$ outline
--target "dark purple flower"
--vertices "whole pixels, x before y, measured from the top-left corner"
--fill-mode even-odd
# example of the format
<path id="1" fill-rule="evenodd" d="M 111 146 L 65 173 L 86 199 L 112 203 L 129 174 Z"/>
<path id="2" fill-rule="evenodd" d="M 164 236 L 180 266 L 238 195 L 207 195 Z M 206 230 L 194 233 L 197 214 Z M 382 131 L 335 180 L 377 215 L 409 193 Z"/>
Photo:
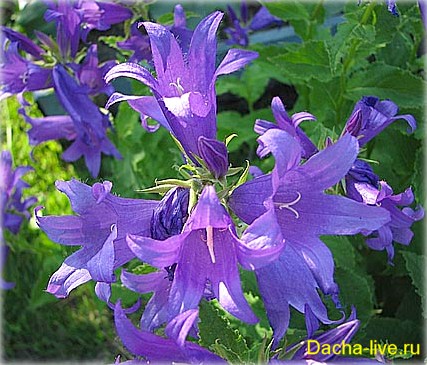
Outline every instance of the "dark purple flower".
<path id="1" fill-rule="evenodd" d="M 347 122 L 344 131 L 358 138 L 359 144 L 361 147 L 381 132 L 388 126 L 396 120 L 403 119 L 409 123 L 408 133 L 412 133 L 416 128 L 416 122 L 413 116 L 408 114 L 402 115 L 398 115 L 398 106 L 389 100 L 380 101 L 377 97 L 372 96 L 364 97 L 356 103 L 356 104 L 350 117 Z"/>
<path id="2" fill-rule="evenodd" d="M 240 319 L 249 323 L 256 323 L 257 319 L 251 310 L 243 295 L 241 287 L 237 263 L 248 269 L 260 267 L 277 258 L 283 248 L 283 243 L 279 236 L 278 227 L 274 225 L 266 226 L 265 221 L 269 219 L 272 212 L 268 212 L 253 223 L 245 232 L 240 240 L 236 236 L 231 218 L 219 201 L 213 186 L 206 186 L 203 191 L 196 206 L 186 224 L 182 233 L 161 241 L 135 235 L 129 235 L 127 241 L 130 248 L 139 259 L 152 265 L 162 270 L 176 263 L 172 282 L 168 283 L 163 279 L 164 290 L 155 292 L 163 299 L 156 302 L 160 304 L 157 310 L 163 311 L 161 317 L 167 315 L 166 322 L 184 311 L 197 308 L 200 300 L 205 294 L 206 286 L 210 289 L 221 305 L 230 313 Z M 149 283 L 147 277 L 142 277 L 140 283 L 136 282 L 134 277 L 128 277 L 143 290 L 147 290 L 150 285 L 157 286 L 165 272 L 150 273 Z M 159 316 L 158 312 L 152 314 Z"/>
<path id="3" fill-rule="evenodd" d="M 137 63 L 143 60 L 151 60 L 152 56 L 150 46 L 150 41 L 148 35 L 142 34 L 138 27 L 138 21 L 132 24 L 130 31 L 130 37 L 124 41 L 117 42 L 118 47 L 129 51 L 133 51 L 133 55 L 129 58 L 128 62 L 133 63 Z"/>
<path id="4" fill-rule="evenodd" d="M 346 195 L 350 198 L 356 201 L 374 205 L 376 201 L 377 192 L 375 192 L 379 186 L 379 178 L 373 171 L 372 167 L 366 162 L 359 159 L 356 159 L 353 165 L 345 177 Z M 360 194 L 364 194 L 363 196 Z"/>
<path id="5" fill-rule="evenodd" d="M 148 363 L 170 363 L 209 363 L 224 362 L 224 360 L 195 343 L 186 341 L 188 333 L 197 318 L 198 314 L 198 310 L 188 310 L 172 319 L 166 327 L 164 332 L 169 338 L 164 338 L 147 331 L 137 329 L 127 317 L 121 306 L 120 300 L 116 305 L 114 316 L 115 320 L 116 330 L 124 345 L 133 355 L 144 357 Z"/>
<path id="6" fill-rule="evenodd" d="M 298 125 L 305 120 L 313 121 L 317 120 L 312 114 L 305 112 L 294 113 L 290 118 L 283 104 L 279 97 L 274 97 L 271 104 L 271 107 L 276 124 L 264 120 L 258 119 L 256 120 L 254 128 L 255 132 L 262 135 L 268 130 L 273 128 L 277 128 L 285 131 L 296 139 L 302 147 L 302 158 L 309 158 L 319 150 L 317 148 Z M 258 148 L 257 152 L 260 157 L 266 156 L 270 151 L 260 145 Z"/>
<path id="7" fill-rule="evenodd" d="M 200 157 L 202 158 L 209 170 L 213 175 L 217 179 L 223 176 L 227 173 L 229 165 L 228 158 L 228 153 L 226 145 L 224 143 L 214 139 L 209 139 L 202 136 L 199 138 L 198 149 L 199 147 Z"/>
<path id="8" fill-rule="evenodd" d="M 281 19 L 274 16 L 269 13 L 268 9 L 262 6 L 249 23 L 248 12 L 248 7 L 246 1 L 241 1 L 240 15 L 240 19 L 231 6 L 227 5 L 228 12 L 232 25 L 224 30 L 229 37 L 227 44 L 233 44 L 245 47 L 249 46 L 249 35 L 251 32 L 263 29 L 273 25 L 281 25 L 284 23 Z"/>
<path id="9" fill-rule="evenodd" d="M 337 143 L 312 156 L 305 164 L 299 165 L 303 151 L 297 140 L 291 135 L 277 128 L 273 128 L 265 132 L 258 140 L 261 146 L 271 151 L 277 162 L 272 173 L 258 177 L 236 188 L 230 198 L 229 204 L 238 217 L 247 223 L 251 223 L 268 210 L 273 210 L 276 218 L 268 223 L 279 225 L 286 247 L 278 259 L 270 264 L 256 270 L 260 290 L 274 334 L 275 345 L 282 338 L 288 326 L 290 312 L 289 305 L 306 314 L 307 327 L 310 333 L 318 327 L 318 320 L 331 324 L 317 290 L 331 296 L 337 305 L 338 288 L 333 279 L 334 265 L 332 254 L 319 238 L 320 235 L 350 235 L 366 230 L 374 230 L 390 221 L 390 215 L 386 210 L 378 207 L 370 207 L 340 196 L 325 194 L 324 190 L 328 189 L 338 183 L 346 174 L 356 159 L 358 151 L 357 140 L 348 134 L 340 139 Z M 295 287 L 296 280 L 301 284 Z"/>
<path id="10" fill-rule="evenodd" d="M 129 104 L 142 115 L 151 117 L 172 132 L 181 143 L 187 154 L 191 159 L 193 153 L 199 156 L 198 145 L 198 137 L 203 136 L 214 140 L 216 136 L 216 113 L 215 80 L 219 75 L 231 73 L 245 65 L 256 57 L 258 53 L 241 50 L 230 50 L 217 68 L 215 67 L 216 55 L 216 39 L 215 34 L 222 17 L 221 12 L 215 12 L 202 20 L 194 31 L 188 54 L 184 54 L 173 34 L 164 27 L 158 24 L 147 22 L 143 23 L 150 39 L 157 79 L 154 79 L 150 72 L 138 64 L 126 63 L 113 67 L 106 76 L 107 82 L 122 76 L 134 78 L 150 87 L 155 97 L 148 97 L 128 96 L 116 93 L 111 96 L 107 106 L 119 101 L 128 100 Z"/>
<path id="11" fill-rule="evenodd" d="M 30 39 L 24 35 L 9 28 L 2 26 L 0 28 L 1 33 L 11 42 L 16 42 L 18 45 L 18 49 L 23 51 L 31 55 L 36 59 L 41 59 L 41 55 L 45 52 L 37 45 Z"/>
<path id="12" fill-rule="evenodd" d="M 321 362 L 327 362 L 335 360 L 340 360 L 341 356 L 338 356 L 334 353 L 342 351 L 345 356 L 345 348 L 341 349 L 343 344 L 348 344 L 356 333 L 360 325 L 360 321 L 357 319 L 355 310 L 353 307 L 352 312 L 347 321 L 332 329 L 315 336 L 304 341 L 304 345 L 297 350 L 291 360 L 300 360 L 309 359 Z M 326 345 L 332 348 L 335 344 L 334 351 L 327 354 L 322 353 L 319 348 Z M 309 353 L 317 352 L 316 356 Z M 287 350 L 292 352 L 292 347 Z M 358 359 L 353 359 L 357 362 Z"/>
<path id="13" fill-rule="evenodd" d="M 387 5 L 388 11 L 395 16 L 399 16 L 397 9 L 396 1 L 394 0 L 385 0 L 385 1 Z"/>
<path id="14" fill-rule="evenodd" d="M 64 108 L 72 118 L 77 136 L 72 145 L 63 153 L 62 158 L 66 161 L 74 161 L 84 156 L 86 165 L 94 178 L 99 174 L 101 159 L 101 153 L 112 155 L 117 158 L 121 158 L 120 154 L 108 138 L 106 134 L 106 130 L 110 125 L 108 115 L 102 113 L 99 109 L 90 99 L 87 93 L 87 88 L 79 85 L 67 72 L 62 65 L 56 65 L 53 71 L 54 86 L 56 94 Z"/>
<path id="15" fill-rule="evenodd" d="M 187 28 L 186 21 L 186 15 L 182 5 L 178 4 L 174 7 L 174 22 L 172 26 L 165 27 L 170 30 L 174 35 L 184 54 L 188 52 L 191 40 L 193 35 L 193 31 Z"/>
<path id="16" fill-rule="evenodd" d="M 11 42 L 7 48 L 3 53 L 0 66 L 0 85 L 2 86 L 1 93 L 6 95 L 11 94 L 15 94 L 27 91 L 33 91 L 40 90 L 52 87 L 52 81 L 51 76 L 52 70 L 43 68 L 21 57 L 18 52 L 19 42 Z"/>
<path id="17" fill-rule="evenodd" d="M 3 272 L 3 269 L 5 265 L 9 250 L 9 246 L 3 245 L 3 237 L 0 237 L 0 274 Z M 0 290 L 7 290 L 12 289 L 15 285 L 15 283 L 5 281 L 1 275 L 0 277 Z M 0 236 L 1 236 L 2 232 L 0 232 Z"/>
<path id="18" fill-rule="evenodd" d="M 19 113 L 24 116 L 25 121 L 33 127 L 28 131 L 29 141 L 30 145 L 35 146 L 43 142 L 50 140 L 64 139 L 71 140 L 76 139 L 77 135 L 73 121 L 71 117 L 67 115 L 59 115 L 36 118 L 28 116 L 24 108 L 20 108 Z"/>
<path id="19" fill-rule="evenodd" d="M 76 287 L 92 279 L 98 282 L 110 283 L 115 280 L 114 270 L 135 257 L 126 245 L 125 238 L 126 234 L 138 234 L 142 236 L 150 234 L 150 223 L 154 208 L 158 205 L 158 201 L 120 198 L 109 193 L 113 184 L 107 181 L 95 184 L 91 187 L 76 180 L 72 180 L 68 182 L 57 181 L 56 186 L 58 190 L 66 194 L 70 200 L 73 210 L 79 215 L 67 216 L 50 216 L 44 217 L 37 215 L 37 223 L 44 232 L 54 241 L 62 245 L 75 246 L 82 245 L 83 247 L 67 258 L 57 272 L 52 275 L 48 284 L 47 291 L 60 298 L 66 297 Z"/>
<path id="20" fill-rule="evenodd" d="M 44 0 L 49 9 L 45 13 L 46 22 L 55 21 L 57 28 L 57 40 L 62 57 L 66 60 L 73 59 L 77 52 L 79 45 L 81 39 L 86 42 L 87 35 L 93 28 L 101 31 L 108 30 L 112 24 L 120 23 L 132 17 L 132 12 L 128 9 L 118 4 L 85 0 L 60 0 L 56 1 L 50 0 Z"/>
<path id="21" fill-rule="evenodd" d="M 12 165 L 12 157 L 9 151 L 2 151 L 0 157 L 0 190 L 1 226 L 2 232 L 1 237 L 3 237 L 3 229 L 6 228 L 12 233 L 17 234 L 24 218 L 29 220 L 30 216 L 28 210 L 36 201 L 36 197 L 31 197 L 26 199 L 22 199 L 23 189 L 30 187 L 26 182 L 21 179 L 25 174 L 33 170 L 34 168 L 21 166 L 13 170 Z"/>
<path id="22" fill-rule="evenodd" d="M 154 211 L 151 223 L 151 238 L 158 240 L 163 240 L 174 235 L 180 234 L 188 216 L 189 189 L 179 187 L 171 189 L 162 199 Z"/>
<path id="23" fill-rule="evenodd" d="M 98 64 L 97 44 L 93 44 L 88 48 L 86 57 L 82 63 L 76 66 L 76 75 L 81 85 L 87 86 L 89 90 L 88 94 L 91 95 L 102 93 L 104 93 L 109 96 L 114 92 L 114 88 L 110 85 L 107 85 L 104 80 L 105 74 L 117 63 L 114 61 L 109 61 L 100 66 Z"/>

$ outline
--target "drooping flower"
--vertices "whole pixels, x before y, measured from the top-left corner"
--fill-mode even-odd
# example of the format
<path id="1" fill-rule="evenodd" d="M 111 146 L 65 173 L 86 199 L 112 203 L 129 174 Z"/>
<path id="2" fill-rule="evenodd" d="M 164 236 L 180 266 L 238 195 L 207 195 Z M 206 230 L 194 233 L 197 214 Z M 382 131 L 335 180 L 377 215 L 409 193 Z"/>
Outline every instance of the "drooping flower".
<path id="1" fill-rule="evenodd" d="M 245 232 L 239 241 L 234 231 L 234 226 L 229 215 L 219 201 L 213 186 L 206 186 L 203 191 L 181 234 L 173 236 L 165 240 L 161 241 L 135 235 L 129 235 L 127 241 L 130 248 L 139 259 L 161 270 L 176 264 L 169 290 L 162 291 L 163 309 L 168 316 L 165 321 L 169 321 L 175 316 L 188 310 L 197 308 L 198 304 L 208 287 L 224 309 L 236 317 L 249 323 L 255 323 L 257 319 L 251 310 L 243 295 L 241 287 L 237 263 L 248 269 L 260 267 L 277 258 L 283 248 L 283 243 L 277 228 L 274 224 L 266 227 L 265 223 L 273 212 L 268 212 L 253 223 Z M 165 276 L 165 272 L 157 272 L 141 278 L 141 288 L 145 287 Z"/>
<path id="2" fill-rule="evenodd" d="M 57 272 L 52 275 L 46 290 L 59 298 L 65 297 L 76 287 L 90 280 L 99 282 L 110 283 L 115 280 L 114 270 L 135 257 L 127 246 L 125 240 L 126 233 L 150 236 L 150 223 L 153 212 L 159 202 L 147 200 L 119 198 L 110 193 L 112 186 L 111 182 L 96 183 L 91 187 L 76 180 L 72 180 L 68 182 L 56 181 L 56 188 L 67 195 L 74 211 L 79 215 L 65 216 L 48 216 L 44 217 L 37 214 L 37 223 L 44 232 L 54 241 L 63 245 L 81 246 L 83 247 L 67 258 Z"/>
<path id="3" fill-rule="evenodd" d="M 403 119 L 409 124 L 408 133 L 412 133 L 416 128 L 416 122 L 414 117 L 410 114 L 398 115 L 399 108 L 396 104 L 389 100 L 380 101 L 379 97 L 369 96 L 367 97 L 362 97 L 356 104 L 351 115 L 346 124 L 344 131 L 344 133 L 348 133 L 358 138 L 359 145 L 362 146 L 364 145 L 381 132 L 388 126 L 396 120 Z"/>
<path id="4" fill-rule="evenodd" d="M 317 120 L 312 114 L 305 112 L 296 113 L 290 117 L 287 113 L 283 103 L 278 96 L 272 99 L 271 107 L 276 124 L 271 122 L 259 119 L 256 120 L 254 128 L 255 132 L 262 135 L 269 129 L 276 128 L 283 130 L 294 137 L 299 143 L 302 148 L 302 158 L 309 158 L 319 150 L 317 148 L 298 125 L 305 120 L 313 121 Z M 266 156 L 271 151 L 260 145 L 258 148 L 257 152 L 260 157 Z"/>
<path id="5" fill-rule="evenodd" d="M 139 360 L 133 360 L 132 364 L 155 363 L 211 363 L 224 362 L 224 360 L 195 343 L 186 341 L 188 333 L 198 316 L 198 311 L 194 309 L 186 311 L 178 315 L 170 321 L 166 327 L 165 332 L 168 338 L 164 338 L 147 331 L 137 329 L 127 317 L 121 306 L 120 300 L 116 305 L 114 316 L 115 320 L 116 330 L 124 345 L 132 354 L 145 358 L 146 361 Z"/>
<path id="6" fill-rule="evenodd" d="M 149 86 L 155 97 L 147 97 L 129 96 L 115 93 L 111 96 L 107 106 L 119 101 L 127 100 L 130 106 L 139 112 L 142 118 L 151 117 L 173 133 L 180 142 L 191 159 L 193 154 L 199 155 L 198 146 L 198 137 L 203 136 L 214 140 L 216 136 L 216 110 L 215 81 L 218 76 L 236 71 L 258 56 L 257 53 L 243 50 L 230 50 L 215 71 L 216 53 L 216 41 L 215 34 L 223 14 L 215 12 L 203 19 L 196 28 L 192 36 L 188 54 L 184 54 L 173 34 L 164 27 L 158 24 L 147 22 L 143 24 L 150 38 L 151 47 L 157 78 L 156 80 L 148 70 L 138 64 L 126 63 L 115 66 L 106 75 L 107 82 L 119 77 L 131 77 Z"/>
<path id="7" fill-rule="evenodd" d="M 286 247 L 278 259 L 270 264 L 256 270 L 260 290 L 274 334 L 275 345 L 282 338 L 288 326 L 290 313 L 289 305 L 306 314 L 307 327 L 310 333 L 317 329 L 319 320 L 325 323 L 332 323 L 328 318 L 326 309 L 319 296 L 317 289 L 330 296 L 338 306 L 338 288 L 333 278 L 334 266 L 332 254 L 319 238 L 320 235 L 346 235 L 355 234 L 365 230 L 374 230 L 390 221 L 390 215 L 386 210 L 379 207 L 370 207 L 344 197 L 325 194 L 324 191 L 338 183 L 346 174 L 356 159 L 358 151 L 357 140 L 350 135 L 344 136 L 335 144 L 314 155 L 303 165 L 299 165 L 303 151 L 297 140 L 285 131 L 274 128 L 265 132 L 258 140 L 261 146 L 268 149 L 275 156 L 276 164 L 271 174 L 260 176 L 238 187 L 230 197 L 229 204 L 238 217 L 247 223 L 251 223 L 269 209 L 274 211 L 276 218 L 269 224 L 279 224 Z M 300 283 L 299 287 L 294 286 L 295 281 Z"/>
<path id="8" fill-rule="evenodd" d="M 273 25 L 281 25 L 284 23 L 281 19 L 274 16 L 263 6 L 259 9 L 250 22 L 249 21 L 247 2 L 243 0 L 241 3 L 240 14 L 240 19 L 231 6 L 227 5 L 228 12 L 232 25 L 224 30 L 229 36 L 228 44 L 233 44 L 245 47 L 249 46 L 249 33 L 266 28 Z"/>
<path id="9" fill-rule="evenodd" d="M 75 161 L 84 155 L 85 162 L 92 176 L 96 177 L 99 173 L 101 161 L 101 153 L 108 155 L 112 155 L 117 158 L 121 158 L 121 155 L 107 137 L 106 131 L 110 124 L 108 115 L 102 113 L 96 105 L 89 98 L 87 88 L 79 85 L 66 71 L 62 65 L 56 65 L 53 71 L 54 87 L 59 100 L 61 104 L 71 117 L 74 124 L 74 130 L 76 134 L 76 138 L 70 147 L 63 153 L 62 158 L 66 161 Z"/>

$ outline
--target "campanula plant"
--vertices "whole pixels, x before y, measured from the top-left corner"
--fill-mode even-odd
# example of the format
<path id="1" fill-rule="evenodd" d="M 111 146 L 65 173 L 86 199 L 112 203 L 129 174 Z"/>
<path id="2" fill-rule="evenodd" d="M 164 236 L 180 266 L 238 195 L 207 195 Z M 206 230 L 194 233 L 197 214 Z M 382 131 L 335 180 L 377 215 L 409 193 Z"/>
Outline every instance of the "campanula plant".
<path id="1" fill-rule="evenodd" d="M 75 174 L 56 179 L 56 188 L 71 206 L 70 214 L 45 203 L 42 193 L 28 229 L 62 255 L 44 261 L 44 273 L 30 292 L 32 314 L 57 299 L 66 299 L 62 306 L 84 296 L 84 303 L 96 303 L 87 317 L 113 319 L 111 330 L 91 336 L 109 341 L 107 362 L 124 363 L 214 363 L 385 362 L 399 357 L 412 358 L 423 355 L 403 345 L 409 341 L 419 341 L 419 331 L 404 332 L 410 322 L 413 329 L 422 320 L 422 287 L 418 276 L 421 266 L 419 223 L 424 215 L 419 165 L 422 157 L 422 73 L 419 46 L 424 32 L 419 5 L 390 2 L 357 2 L 342 4 L 280 2 L 242 3 L 239 17 L 232 7 L 203 4 L 203 12 L 178 4 L 166 8 L 164 4 L 61 0 L 43 2 L 41 14 L 52 28 L 44 33 L 34 31 L 35 41 L 11 27 L 3 27 L 2 92 L 8 106 L 16 93 L 16 116 L 29 124 L 29 143 L 33 146 L 61 142 L 58 151 L 65 162 L 77 162 L 82 156 L 92 179 L 78 167 Z M 61 111 L 55 113 L 35 114 L 41 91 L 55 96 Z M 274 40 L 250 45 L 249 33 L 276 25 Z M 387 347 L 381 346 L 378 354 L 367 351 L 343 352 L 347 348 L 369 349 L 368 342 L 386 334 Z M 6 329 L 9 353 L 13 353 L 14 330 Z M 9 126 L 6 132 L 9 143 L 18 128 Z M 224 11 L 229 11 L 232 27 L 224 23 Z M 72 349 L 80 349 L 89 341 L 81 339 Z M 22 278 L 12 277 L 19 290 Z M 8 299 L 6 311 L 13 311 Z"/>

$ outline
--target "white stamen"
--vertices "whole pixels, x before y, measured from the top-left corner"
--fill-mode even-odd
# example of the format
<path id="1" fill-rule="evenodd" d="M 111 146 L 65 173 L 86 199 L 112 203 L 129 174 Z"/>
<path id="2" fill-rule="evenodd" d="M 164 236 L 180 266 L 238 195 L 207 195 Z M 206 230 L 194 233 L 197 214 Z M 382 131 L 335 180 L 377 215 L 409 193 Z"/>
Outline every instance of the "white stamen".
<path id="1" fill-rule="evenodd" d="M 211 226 L 207 226 L 206 229 L 207 239 L 206 243 L 208 248 L 212 263 L 214 263 L 215 265 L 216 260 L 213 247 L 214 243 L 213 238 L 213 227 Z"/>
<path id="2" fill-rule="evenodd" d="M 178 76 L 176 84 L 175 82 L 173 82 L 168 85 L 173 86 L 177 89 L 178 92 L 180 96 L 181 95 L 184 93 L 184 89 L 182 85 L 181 84 L 181 78 L 179 77 Z"/>
<path id="3" fill-rule="evenodd" d="M 275 203 L 275 205 L 277 205 L 280 210 L 283 209 L 287 209 L 294 213 L 297 220 L 299 218 L 299 214 L 297 210 L 294 208 L 292 206 L 299 202 L 302 196 L 301 195 L 298 191 L 297 193 L 298 194 L 297 198 L 290 202 L 286 203 Z"/>

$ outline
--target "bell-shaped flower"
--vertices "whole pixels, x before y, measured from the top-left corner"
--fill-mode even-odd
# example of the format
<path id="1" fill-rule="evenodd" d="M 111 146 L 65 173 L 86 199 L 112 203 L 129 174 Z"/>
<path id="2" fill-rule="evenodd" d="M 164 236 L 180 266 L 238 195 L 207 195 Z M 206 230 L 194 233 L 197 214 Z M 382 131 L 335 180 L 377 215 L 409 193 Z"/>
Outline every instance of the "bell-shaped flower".
<path id="1" fill-rule="evenodd" d="M 82 63 L 78 65 L 75 65 L 76 75 L 81 85 L 87 86 L 89 90 L 87 94 L 92 95 L 102 93 L 104 93 L 109 96 L 113 93 L 114 89 L 111 85 L 107 85 L 104 80 L 105 75 L 116 63 L 116 61 L 108 61 L 101 66 L 99 66 L 98 53 L 96 44 L 93 44 L 88 48 L 86 56 Z"/>
<path id="2" fill-rule="evenodd" d="M 101 162 L 101 153 L 108 155 L 112 155 L 117 158 L 121 158 L 121 155 L 107 137 L 106 131 L 110 126 L 108 115 L 102 113 L 89 97 L 87 88 L 79 85 L 73 77 L 69 75 L 63 66 L 57 64 L 53 71 L 54 87 L 58 98 L 61 104 L 73 120 L 75 132 L 77 136 L 71 146 L 63 153 L 62 158 L 66 161 L 75 161 L 84 155 L 85 162 L 92 176 L 96 177 L 99 173 Z"/>
<path id="3" fill-rule="evenodd" d="M 27 91 L 33 91 L 40 90 L 52 87 L 52 70 L 40 67 L 32 62 L 25 59 L 18 53 L 19 43 L 17 42 L 11 42 L 3 52 L 0 62 L 0 77 L 1 95 L 8 96 L 11 94 L 16 94 Z"/>
<path id="4" fill-rule="evenodd" d="M 275 344 L 282 338 L 289 324 L 289 305 L 306 314 L 307 328 L 311 334 L 318 326 L 318 319 L 324 323 L 331 323 L 327 316 L 327 312 L 316 289 L 331 297 L 338 306 L 338 287 L 333 279 L 334 265 L 332 254 L 325 244 L 319 239 L 319 235 L 351 235 L 366 230 L 375 230 L 390 221 L 390 215 L 386 210 L 379 207 L 370 207 L 341 196 L 325 194 L 324 191 L 334 186 L 344 177 L 356 159 L 358 151 L 357 139 L 347 134 L 336 143 L 314 155 L 304 164 L 300 165 L 303 149 L 293 136 L 282 130 L 274 128 L 265 132 L 258 140 L 261 146 L 271 151 L 275 158 L 276 163 L 272 173 L 260 176 L 236 188 L 229 200 L 229 205 L 239 218 L 249 224 L 269 210 L 273 210 L 276 218 L 269 224 L 278 224 L 286 246 L 279 259 L 257 270 L 256 274 L 268 317 L 273 328 Z M 294 282 L 300 282 L 297 287 Z"/>
<path id="5" fill-rule="evenodd" d="M 3 240 L 3 229 L 5 228 L 14 234 L 18 233 L 24 218 L 29 219 L 30 217 L 28 210 L 37 200 L 35 197 L 30 197 L 26 199 L 22 198 L 23 189 L 30 187 L 26 182 L 21 179 L 24 175 L 33 170 L 33 168 L 28 166 L 22 166 L 18 167 L 14 170 L 12 166 L 12 157 L 10 152 L 5 150 L 1 152 L 0 157 L 0 203 L 1 215 L 0 220 L 2 233 L 0 235 L 2 239 L 0 243 L 1 244 Z"/>
<path id="6" fill-rule="evenodd" d="M 260 30 L 275 25 L 283 25 L 283 21 L 279 18 L 276 17 L 271 14 L 266 7 L 262 6 L 260 8 L 250 21 L 247 2 L 243 0 L 241 3 L 240 12 L 240 19 L 231 6 L 227 5 L 228 14 L 231 22 L 231 26 L 225 29 L 225 31 L 229 37 L 226 44 L 234 44 L 245 47 L 249 46 L 249 33 Z"/>
<path id="7" fill-rule="evenodd" d="M 379 98 L 372 96 L 362 97 L 356 104 L 351 115 L 346 124 L 344 131 L 358 138 L 360 147 L 364 145 L 381 132 L 388 126 L 395 121 L 401 119 L 406 120 L 409 126 L 408 129 L 408 133 L 412 133 L 416 128 L 416 122 L 413 116 L 409 114 L 397 115 L 399 110 L 398 106 L 390 100 L 386 100 L 380 101 Z"/>
<path id="8" fill-rule="evenodd" d="M 189 330 L 193 327 L 198 315 L 198 311 L 194 309 L 186 311 L 178 315 L 169 322 L 165 329 L 165 333 L 168 338 L 161 337 L 148 331 L 137 329 L 127 317 L 121 306 L 120 300 L 116 305 L 114 315 L 116 330 L 125 347 L 133 354 L 139 357 L 143 357 L 146 361 L 139 360 L 133 360 L 131 364 L 156 363 L 188 363 L 195 364 L 225 362 L 223 359 L 197 344 L 186 340 Z"/>
<path id="9" fill-rule="evenodd" d="M 214 140 L 216 136 L 216 108 L 215 81 L 218 76 L 236 71 L 258 56 L 256 52 L 240 50 L 230 50 L 216 69 L 216 39 L 215 34 L 223 14 L 219 12 L 215 12 L 203 19 L 194 31 L 188 52 L 184 52 L 171 31 L 161 25 L 148 22 L 142 22 L 150 38 L 151 47 L 157 79 L 155 79 L 147 69 L 137 64 L 126 63 L 115 66 L 106 75 L 107 82 L 119 77 L 131 77 L 147 85 L 153 93 L 154 97 L 129 96 L 115 93 L 111 96 L 107 106 L 119 101 L 127 100 L 130 106 L 139 112 L 143 120 L 146 116 L 151 117 L 173 133 L 180 142 L 189 157 L 192 158 L 193 154 L 199 155 L 198 146 L 198 137 L 203 136 Z"/>
<path id="10" fill-rule="evenodd" d="M 313 143 L 298 125 L 305 120 L 313 121 L 317 120 L 312 114 L 305 112 L 294 113 L 291 117 L 287 113 L 283 103 L 279 97 L 274 97 L 271 104 L 271 107 L 276 124 L 271 122 L 259 119 L 255 121 L 254 131 L 262 136 L 268 129 L 277 128 L 285 131 L 296 139 L 302 147 L 302 158 L 309 158 L 319 150 L 317 148 Z M 270 151 L 264 146 L 259 145 L 257 152 L 261 158 L 266 156 Z"/>
<path id="11" fill-rule="evenodd" d="M 111 182 L 96 183 L 91 187 L 76 180 L 72 180 L 68 182 L 57 181 L 56 186 L 58 190 L 66 194 L 70 201 L 73 209 L 78 215 L 64 216 L 45 216 L 36 215 L 37 223 L 40 227 L 53 241 L 66 246 L 81 246 L 83 247 L 67 258 L 59 269 L 50 278 L 47 291 L 60 298 L 66 297 L 76 287 L 90 280 L 108 283 L 115 281 L 114 270 L 135 257 L 125 243 L 126 233 L 150 236 L 150 223 L 153 212 L 158 202 L 149 200 L 120 198 L 110 193 L 112 186 Z"/>
<path id="12" fill-rule="evenodd" d="M 366 233 L 367 237 L 366 242 L 369 247 L 375 250 L 386 250 L 388 255 L 388 260 L 391 264 L 394 256 L 394 250 L 393 241 L 405 245 L 409 245 L 413 236 L 411 229 L 413 223 L 420 220 L 424 217 L 424 209 L 420 206 L 415 210 L 409 207 L 414 201 L 414 195 L 411 188 L 406 189 L 405 192 L 395 195 L 391 187 L 384 181 L 380 181 L 378 188 L 369 184 L 361 184 L 357 185 L 357 191 L 363 199 L 363 202 L 370 205 L 378 205 L 390 212 L 391 221 L 385 224 L 372 232 Z M 403 206 L 403 210 L 398 208 Z"/>
<path id="13" fill-rule="evenodd" d="M 175 264 L 174 274 L 170 289 L 167 295 L 167 322 L 177 315 L 187 310 L 197 308 L 200 300 L 205 294 L 206 286 L 210 289 L 224 309 L 236 317 L 249 323 L 256 323 L 257 319 L 245 299 L 241 287 L 238 268 L 238 261 L 244 268 L 251 269 L 260 267 L 277 258 L 283 248 L 283 244 L 278 227 L 274 225 L 266 226 L 265 222 L 270 220 L 270 212 L 258 219 L 246 230 L 240 241 L 236 236 L 232 220 L 220 202 L 213 186 L 206 186 L 203 191 L 181 234 L 160 241 L 136 235 L 129 235 L 127 239 L 129 247 L 139 259 L 152 265 L 161 270 Z M 159 273 L 153 273 L 150 279 L 157 280 L 155 275 Z"/>
<path id="14" fill-rule="evenodd" d="M 2 36 L 3 36 L 11 42 L 17 43 L 18 49 L 25 52 L 29 54 L 37 60 L 41 59 L 41 56 L 44 52 L 42 48 L 37 45 L 29 38 L 23 34 L 15 31 L 9 28 L 4 26 L 0 26 L 0 32 Z"/>
<path id="15" fill-rule="evenodd" d="M 122 49 L 129 51 L 133 51 L 133 53 L 127 62 L 134 63 L 138 63 L 143 60 L 151 60 L 152 56 L 151 54 L 150 43 L 149 37 L 141 32 L 138 27 L 139 22 L 134 22 L 130 28 L 130 36 L 126 40 L 117 42 L 117 46 Z"/>

